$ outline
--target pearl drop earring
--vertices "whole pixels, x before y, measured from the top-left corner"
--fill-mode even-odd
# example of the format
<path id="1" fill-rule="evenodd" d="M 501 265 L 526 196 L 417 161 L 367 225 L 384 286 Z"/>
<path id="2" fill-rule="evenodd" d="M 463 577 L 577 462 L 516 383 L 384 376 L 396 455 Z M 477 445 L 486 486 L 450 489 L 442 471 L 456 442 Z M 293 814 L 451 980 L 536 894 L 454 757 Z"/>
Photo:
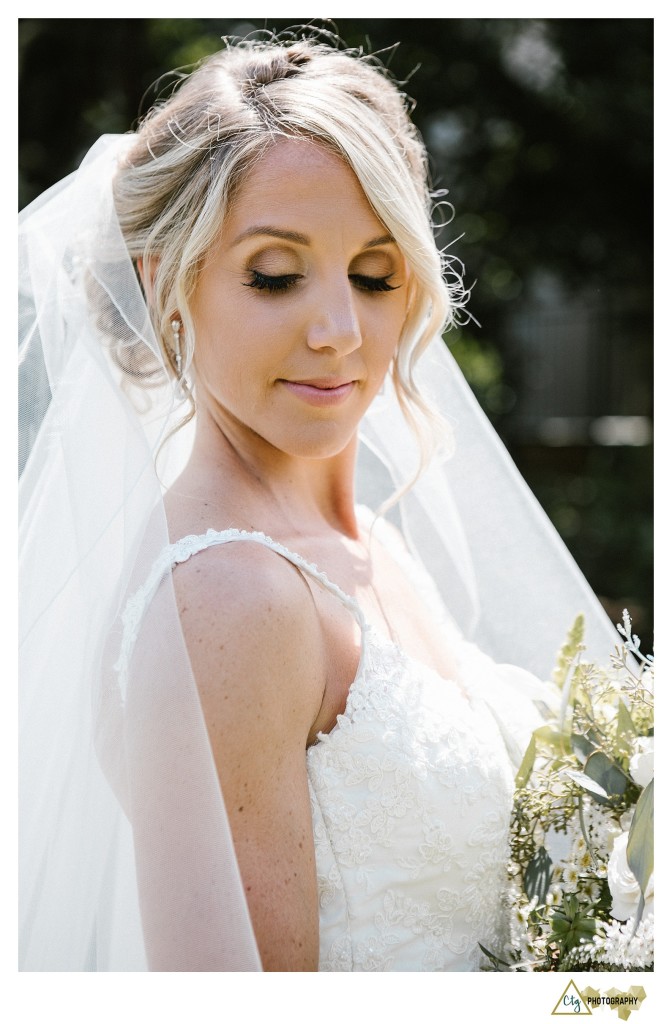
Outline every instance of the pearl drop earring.
<path id="1" fill-rule="evenodd" d="M 173 319 L 171 322 L 171 326 L 173 333 L 173 345 L 174 349 L 176 366 L 179 377 L 182 373 L 182 359 L 180 333 L 182 328 L 182 324 L 180 319 Z"/>

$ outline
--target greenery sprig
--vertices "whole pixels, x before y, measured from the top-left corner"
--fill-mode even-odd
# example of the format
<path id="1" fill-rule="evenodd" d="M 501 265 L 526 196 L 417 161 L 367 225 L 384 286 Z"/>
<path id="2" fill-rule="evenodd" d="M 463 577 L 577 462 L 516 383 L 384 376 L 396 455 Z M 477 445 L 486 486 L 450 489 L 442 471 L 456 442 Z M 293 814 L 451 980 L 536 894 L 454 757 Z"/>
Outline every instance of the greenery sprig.
<path id="1" fill-rule="evenodd" d="M 616 648 L 608 668 L 584 662 L 584 621 L 578 616 L 560 650 L 552 678 L 558 705 L 532 736 L 516 776 L 510 839 L 510 883 L 511 937 L 507 949 L 495 952 L 482 947 L 489 970 L 563 971 L 568 970 L 651 970 L 653 966 L 653 658 L 642 653 L 627 610 L 618 629 L 625 642 Z"/>

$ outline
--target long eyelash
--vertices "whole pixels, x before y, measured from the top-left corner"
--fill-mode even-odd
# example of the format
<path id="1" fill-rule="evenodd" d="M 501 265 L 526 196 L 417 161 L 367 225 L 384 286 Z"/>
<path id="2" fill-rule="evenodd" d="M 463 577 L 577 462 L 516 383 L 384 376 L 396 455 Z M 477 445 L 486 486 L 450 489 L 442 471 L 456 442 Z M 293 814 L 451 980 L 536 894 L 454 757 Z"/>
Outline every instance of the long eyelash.
<path id="1" fill-rule="evenodd" d="M 357 287 L 365 291 L 374 292 L 386 292 L 394 290 L 400 286 L 393 286 L 388 283 L 389 279 L 392 275 L 390 274 L 384 277 L 373 277 L 356 274 L 352 274 L 349 278 Z"/>
<path id="2" fill-rule="evenodd" d="M 248 287 L 275 293 L 287 291 L 300 279 L 301 275 L 297 274 L 273 276 L 266 275 L 256 270 L 251 270 L 251 280 L 243 283 Z M 389 278 L 393 275 L 388 275 L 384 277 L 374 277 L 357 274 L 351 274 L 350 279 L 354 285 L 361 290 L 369 292 L 389 292 L 400 286 L 393 286 L 389 284 Z"/>
<path id="3" fill-rule="evenodd" d="M 276 276 L 271 276 L 263 274 L 255 270 L 251 270 L 251 281 L 244 282 L 245 286 L 271 292 L 279 292 L 286 291 L 294 285 L 301 275 L 296 274 Z"/>

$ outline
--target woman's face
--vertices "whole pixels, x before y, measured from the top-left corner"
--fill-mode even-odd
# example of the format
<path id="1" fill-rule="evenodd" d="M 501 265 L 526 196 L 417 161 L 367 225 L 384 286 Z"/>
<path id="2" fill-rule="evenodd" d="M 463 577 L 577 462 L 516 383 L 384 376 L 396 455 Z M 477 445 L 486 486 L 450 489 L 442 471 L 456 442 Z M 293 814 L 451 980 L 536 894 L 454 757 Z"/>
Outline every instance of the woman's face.
<path id="1" fill-rule="evenodd" d="M 231 439 L 272 446 L 290 455 L 316 458 L 332 456 L 343 450 L 356 433 L 358 423 L 381 386 L 397 347 L 407 308 L 407 267 L 401 252 L 370 207 L 354 173 L 339 157 L 309 140 L 278 140 L 245 178 L 219 236 L 201 270 L 191 305 L 196 333 L 197 404 L 205 407 Z"/>

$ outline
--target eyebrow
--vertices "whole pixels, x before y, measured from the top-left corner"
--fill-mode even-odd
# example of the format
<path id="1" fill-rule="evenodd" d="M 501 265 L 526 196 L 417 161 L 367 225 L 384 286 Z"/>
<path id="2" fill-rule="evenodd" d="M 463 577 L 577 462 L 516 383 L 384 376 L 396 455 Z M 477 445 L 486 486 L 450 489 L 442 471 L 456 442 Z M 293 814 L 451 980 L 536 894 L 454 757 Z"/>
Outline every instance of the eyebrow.
<path id="1" fill-rule="evenodd" d="M 265 225 L 250 227 L 239 234 L 235 239 L 233 244 L 236 245 L 248 238 L 262 235 L 277 238 L 306 246 L 310 245 L 310 239 L 305 235 L 294 231 L 281 229 Z M 391 234 L 384 234 L 369 241 L 362 246 L 363 249 L 369 249 L 388 244 L 394 244 L 395 240 Z"/>

